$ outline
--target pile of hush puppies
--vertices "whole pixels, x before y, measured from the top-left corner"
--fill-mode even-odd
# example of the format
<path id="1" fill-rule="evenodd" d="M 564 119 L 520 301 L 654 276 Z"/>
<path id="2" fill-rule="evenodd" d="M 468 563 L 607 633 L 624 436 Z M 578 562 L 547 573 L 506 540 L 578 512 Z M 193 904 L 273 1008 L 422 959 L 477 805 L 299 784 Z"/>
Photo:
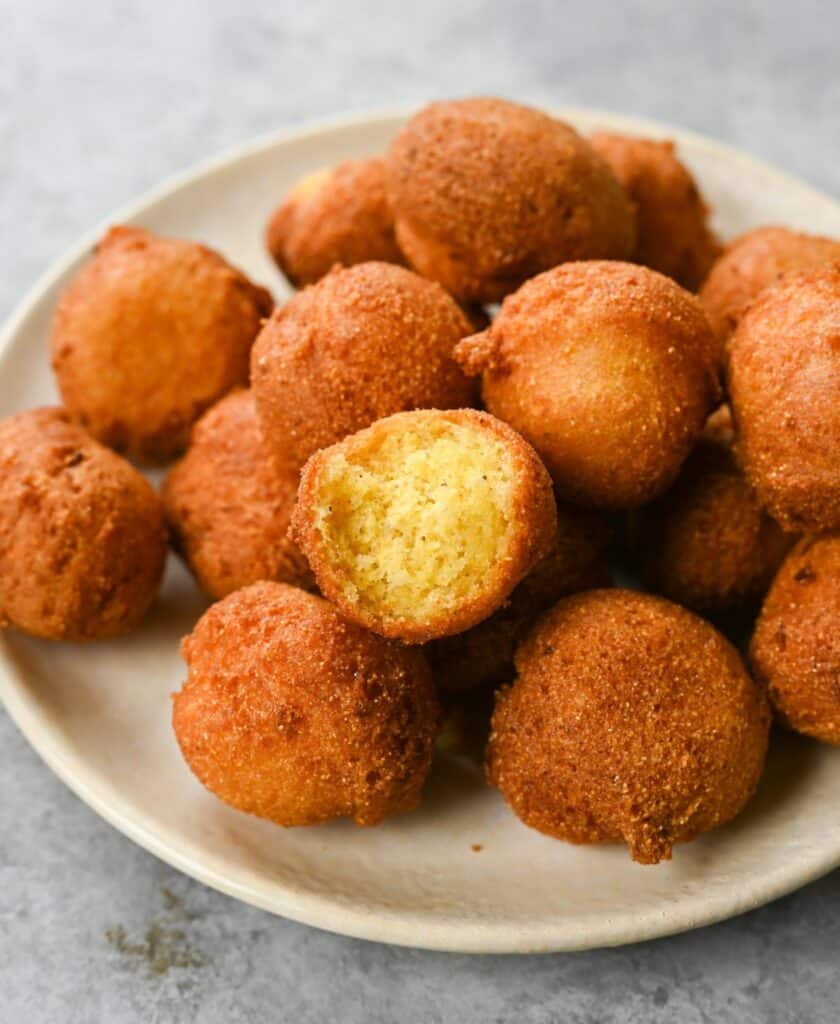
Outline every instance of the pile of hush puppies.
<path id="1" fill-rule="evenodd" d="M 0 423 L 0 615 L 5 625 L 54 640 L 91 640 L 135 629 L 154 600 L 170 543 L 214 602 L 181 645 L 189 676 L 174 700 L 173 727 L 185 760 L 203 785 L 231 806 L 291 827 L 345 816 L 367 826 L 417 807 L 436 745 L 463 752 L 481 732 L 487 777 L 526 825 L 573 843 L 623 842 L 641 864 L 670 859 L 672 848 L 734 818 L 752 796 L 764 768 L 771 719 L 823 742 L 840 744 L 840 242 L 770 225 L 722 246 L 709 226 L 707 205 L 672 143 L 606 134 L 583 138 L 564 123 L 526 106 L 484 98 L 434 103 L 406 122 L 382 158 L 349 161 L 301 180 L 270 219 L 265 236 L 270 254 L 297 291 L 283 306 L 212 250 L 133 227 L 112 228 L 60 299 L 52 330 L 52 360 L 64 407 L 23 412 Z M 178 457 L 157 494 L 131 462 L 158 465 Z M 749 667 L 727 636 L 733 622 L 750 624 Z M 641 579 L 645 592 L 612 586 L 617 563 Z"/>

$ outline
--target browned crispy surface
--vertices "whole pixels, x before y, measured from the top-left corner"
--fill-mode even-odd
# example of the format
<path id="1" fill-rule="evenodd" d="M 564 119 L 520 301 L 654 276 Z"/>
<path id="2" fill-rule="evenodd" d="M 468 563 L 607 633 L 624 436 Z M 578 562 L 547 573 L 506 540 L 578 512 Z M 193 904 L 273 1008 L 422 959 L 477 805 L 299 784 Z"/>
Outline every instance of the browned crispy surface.
<path id="1" fill-rule="evenodd" d="M 271 217 L 266 232 L 266 244 L 277 265 L 293 284 L 300 286 L 316 282 L 336 264 L 349 266 L 368 261 L 381 261 L 403 264 L 405 260 L 396 242 L 393 218 L 386 198 L 384 161 L 379 157 L 363 160 L 348 160 L 338 165 L 309 185 L 310 179 L 304 179 L 287 197 Z"/>
<path id="2" fill-rule="evenodd" d="M 505 302 L 489 330 L 460 341 L 454 355 L 468 373 L 482 373 L 482 392 L 487 409 L 522 433 L 543 458 L 562 499 L 589 507 L 622 508 L 638 506 L 656 497 L 670 485 L 689 452 L 719 391 L 716 378 L 717 345 L 698 300 L 666 277 L 641 266 L 617 262 L 591 261 L 565 264 L 529 281 Z"/>
<path id="3" fill-rule="evenodd" d="M 670 858 L 673 844 L 687 841 L 735 817 L 753 793 L 763 768 L 771 716 L 763 692 L 751 680 L 734 648 L 707 623 L 681 608 L 656 597 L 623 590 L 603 590 L 567 597 L 541 619 L 516 654 L 517 682 L 499 692 L 488 751 L 488 776 L 526 825 L 574 844 L 624 840 L 634 860 L 646 864 Z"/>
<path id="4" fill-rule="evenodd" d="M 490 617 L 467 631 L 429 643 L 425 649 L 440 694 L 456 694 L 483 686 L 496 686 L 514 677 L 513 658 L 515 647 L 539 615 L 562 597 L 586 589 L 609 586 L 611 578 L 606 552 L 612 532 L 604 519 L 598 515 L 563 505 L 557 507 L 557 533 L 551 549 L 514 590 L 505 604 Z"/>
<path id="5" fill-rule="evenodd" d="M 289 535 L 289 523 L 298 485 L 298 474 L 275 466 L 262 445 L 253 398 L 249 391 L 237 389 L 218 402 L 196 424 L 186 456 L 169 472 L 162 489 L 164 507 L 175 545 L 206 592 L 217 599 L 259 580 L 272 580 L 310 587 L 312 580 L 305 559 Z"/>
<path id="6" fill-rule="evenodd" d="M 718 615 L 752 607 L 763 596 L 792 541 L 769 515 L 761 510 L 728 445 L 702 439 L 687 459 L 674 485 L 660 499 L 638 511 L 633 522 L 633 544 L 645 583 L 656 592 L 704 615 Z"/>
<path id="7" fill-rule="evenodd" d="M 700 292 L 700 296 L 713 327 L 723 342 L 728 339 L 749 307 L 762 290 L 784 273 L 816 267 L 840 259 L 840 240 L 801 233 L 779 226 L 766 226 L 746 232 L 731 242 L 712 268 Z"/>
<path id="8" fill-rule="evenodd" d="M 131 465 L 90 438 L 62 409 L 44 408 L 18 414 L 0 422 L 0 622 L 43 638 L 82 641 L 128 632 L 138 624 L 157 594 L 166 555 L 166 531 L 159 501 L 152 487 Z"/>
<path id="9" fill-rule="evenodd" d="M 835 533 L 800 540 L 784 562 L 766 598 L 750 647 L 750 660 L 757 678 L 767 686 L 771 702 L 780 718 L 792 729 L 832 744 L 840 744 L 840 534 Z"/>
<path id="10" fill-rule="evenodd" d="M 472 405 L 474 389 L 451 356 L 456 342 L 470 332 L 470 324 L 455 302 L 438 286 L 399 266 L 374 262 L 332 272 L 276 310 L 258 338 L 252 353 L 252 384 L 264 437 L 278 463 L 299 469 L 311 454 L 391 413 L 423 407 L 445 408 Z"/>
<path id="11" fill-rule="evenodd" d="M 262 320 L 272 309 L 271 298 L 211 250 L 191 242 L 158 237 L 140 228 L 118 227 L 107 232 L 90 261 L 79 272 L 61 297 L 52 328 L 52 360 L 63 401 L 75 419 L 100 441 L 145 462 L 165 462 L 186 447 L 191 426 L 203 411 L 234 386 L 247 384 L 250 349 Z"/>
<path id="12" fill-rule="evenodd" d="M 738 325 L 729 347 L 728 387 L 738 432 L 737 455 L 762 505 L 790 532 L 815 532 L 840 527 L 840 262 L 820 268 L 788 274 L 763 291 Z"/>
<path id="13" fill-rule="evenodd" d="M 501 606 L 513 590 L 540 560 L 549 553 L 557 530 L 556 504 L 547 472 L 532 448 L 510 427 L 487 413 L 469 409 L 448 410 L 427 410 L 398 414 L 376 422 L 367 429 L 315 454 L 304 467 L 292 520 L 293 535 L 308 559 L 320 591 L 336 605 L 346 617 L 384 636 L 398 638 L 410 643 L 421 643 L 462 632 L 484 620 Z M 453 611 L 445 610 L 424 622 L 409 621 L 393 615 L 387 606 L 372 610 L 353 601 L 347 594 L 343 572 L 317 522 L 322 512 L 316 500 L 321 475 L 328 469 L 332 459 L 350 456 L 358 445 L 369 448 L 392 431 L 398 432 L 425 419 L 428 423 L 441 420 L 469 426 L 479 434 L 486 433 L 503 441 L 516 469 L 517 485 L 510 502 L 509 521 L 514 525 L 514 538 L 506 555 L 485 578 L 480 594 Z"/>
<path id="14" fill-rule="evenodd" d="M 387 641 L 343 620 L 328 602 L 284 584 L 264 581 L 238 591 L 210 608 L 181 646 L 189 671 L 183 689 L 173 697 L 173 728 L 187 763 L 202 783 L 223 801 L 237 808 L 286 826 L 314 824 L 338 817 L 352 817 L 359 825 L 371 825 L 418 806 L 440 720 L 431 676 L 421 652 Z"/>
<path id="15" fill-rule="evenodd" d="M 636 260 L 672 278 L 690 291 L 697 291 L 720 252 L 720 245 L 707 224 L 708 208 L 691 173 L 677 157 L 675 143 L 607 133 L 597 133 L 589 139 L 592 146 L 606 159 L 635 206 L 637 229 Z"/>
<path id="16" fill-rule="evenodd" d="M 433 103 L 414 116 L 395 137 L 386 157 L 388 195 L 395 218 L 398 243 L 414 267 L 465 301 L 497 302 L 527 279 L 559 263 L 574 259 L 632 257 L 635 243 L 635 227 L 632 206 L 605 161 L 568 126 L 533 109 L 499 99 L 479 98 Z"/>

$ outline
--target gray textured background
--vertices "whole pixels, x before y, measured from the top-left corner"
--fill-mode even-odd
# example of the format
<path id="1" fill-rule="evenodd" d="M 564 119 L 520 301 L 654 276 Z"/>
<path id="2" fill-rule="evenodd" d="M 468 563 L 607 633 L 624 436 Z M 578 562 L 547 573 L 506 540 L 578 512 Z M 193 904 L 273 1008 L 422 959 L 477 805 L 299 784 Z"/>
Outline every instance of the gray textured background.
<path id="1" fill-rule="evenodd" d="M 159 179 L 259 133 L 338 113 L 480 91 L 563 104 L 592 106 L 668 120 L 734 143 L 840 196 L 840 5 L 808 2 L 586 3 L 432 0 L 413 3 L 325 0 L 257 5 L 223 0 L 94 3 L 0 0 L 0 239 L 0 316 L 5 317 L 38 274 L 82 232 Z M 0 712 L 0 1020 L 27 1024 L 109 1022 L 381 1021 L 540 1022 L 836 1022 L 840 992 L 840 872 L 751 915 L 688 935 L 623 949 L 565 956 L 486 958 L 432 954 L 376 946 L 307 929 L 241 905 L 176 873 L 117 834 L 67 791 Z"/>

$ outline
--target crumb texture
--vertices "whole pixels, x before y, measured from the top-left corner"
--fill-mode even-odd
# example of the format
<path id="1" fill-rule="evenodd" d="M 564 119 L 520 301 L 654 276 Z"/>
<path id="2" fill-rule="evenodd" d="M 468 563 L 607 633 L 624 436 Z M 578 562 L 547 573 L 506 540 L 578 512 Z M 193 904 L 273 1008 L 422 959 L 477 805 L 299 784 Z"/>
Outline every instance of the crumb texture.
<path id="1" fill-rule="evenodd" d="M 336 457 L 322 476 L 320 499 L 322 510 L 320 525 L 344 571 L 348 588 L 357 602 L 376 607 L 386 602 L 392 614 L 409 619 L 424 619 L 432 612 L 461 602 L 477 593 L 496 562 L 503 559 L 510 541 L 511 525 L 508 509 L 516 475 L 503 443 L 458 425 L 443 422 L 430 433 L 411 430 L 387 435 L 374 449 Z"/>
<path id="2" fill-rule="evenodd" d="M 419 410 L 390 416 L 318 453 L 305 465 L 292 518 L 292 534 L 308 559 L 319 588 L 347 617 L 385 636 L 421 643 L 467 630 L 495 612 L 532 568 L 549 552 L 557 530 L 557 510 L 549 476 L 533 449 L 509 426 L 484 412 L 461 410 Z"/>

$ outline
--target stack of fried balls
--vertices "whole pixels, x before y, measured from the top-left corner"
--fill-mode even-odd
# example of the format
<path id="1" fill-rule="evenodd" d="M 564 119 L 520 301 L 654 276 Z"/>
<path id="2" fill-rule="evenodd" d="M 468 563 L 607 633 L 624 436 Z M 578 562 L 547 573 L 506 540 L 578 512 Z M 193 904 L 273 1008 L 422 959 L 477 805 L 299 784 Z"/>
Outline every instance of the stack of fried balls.
<path id="1" fill-rule="evenodd" d="M 0 618 L 3 624 L 50 640 L 91 641 L 137 628 L 157 594 L 170 544 L 214 602 L 182 644 L 188 679 L 174 698 L 173 727 L 184 758 L 202 784 L 233 807 L 293 827 L 346 816 L 369 826 L 416 807 L 443 729 L 451 752 L 466 717 L 483 714 L 485 774 L 525 825 L 572 843 L 622 842 L 640 864 L 668 860 L 674 847 L 734 818 L 754 793 L 764 766 L 772 720 L 823 742 L 840 744 L 840 242 L 775 226 L 760 227 L 722 247 L 696 182 L 672 143 L 600 133 L 588 139 L 546 113 L 503 100 L 484 98 L 434 103 L 406 122 L 384 155 L 319 170 L 299 182 L 267 220 L 266 245 L 296 293 L 282 305 L 211 249 L 130 226 L 111 229 L 60 298 L 52 327 L 52 363 L 64 406 L 15 414 L 0 425 Z M 175 460 L 158 494 L 136 467 Z M 634 575 L 641 590 L 612 585 L 615 566 Z"/>

